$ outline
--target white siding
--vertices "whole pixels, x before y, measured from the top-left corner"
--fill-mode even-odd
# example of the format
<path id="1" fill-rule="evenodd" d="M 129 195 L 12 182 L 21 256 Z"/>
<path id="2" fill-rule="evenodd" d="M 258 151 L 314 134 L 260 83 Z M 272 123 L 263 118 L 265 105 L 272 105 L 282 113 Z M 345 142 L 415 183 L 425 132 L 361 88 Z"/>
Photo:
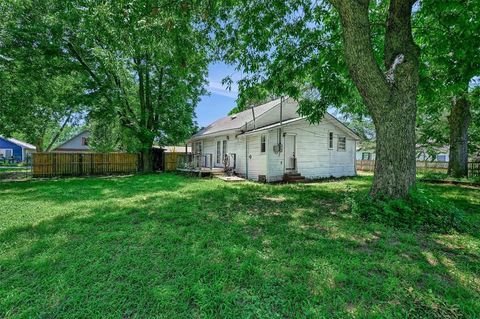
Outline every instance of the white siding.
<path id="1" fill-rule="evenodd" d="M 89 146 L 87 145 L 82 145 L 82 139 L 84 138 L 88 138 L 90 134 L 88 133 L 90 132 L 86 131 L 76 136 L 70 140 L 59 146 L 54 150 L 57 151 L 63 151 L 61 150 L 70 151 L 86 151 L 90 150 Z"/>
<path id="2" fill-rule="evenodd" d="M 247 136 L 248 146 L 248 175 L 248 179 L 254 180 L 258 180 L 259 175 L 267 175 L 267 165 L 266 167 L 267 159 L 267 152 L 261 154 L 261 147 L 260 149 L 261 141 L 261 134 L 254 134 L 256 135 Z M 267 143 L 268 146 L 268 140 Z"/>
<path id="3" fill-rule="evenodd" d="M 351 176 L 355 175 L 355 140 L 350 137 L 344 130 L 324 119 L 319 125 L 310 125 L 304 120 L 287 125 L 283 127 L 282 133 L 293 134 L 296 136 L 296 146 L 297 172 L 308 178 L 313 178 Z M 272 130 L 269 132 L 268 159 L 268 173 L 267 180 L 272 181 L 281 180 L 284 172 L 285 157 L 284 152 L 276 155 L 273 151 L 273 146 L 277 140 L 277 130 Z M 338 151 L 337 147 L 338 136 L 346 136 L 346 151 Z M 328 132 L 334 132 L 334 146 L 332 150 L 328 149 Z M 282 144 L 285 145 L 283 134 L 282 135 Z"/>

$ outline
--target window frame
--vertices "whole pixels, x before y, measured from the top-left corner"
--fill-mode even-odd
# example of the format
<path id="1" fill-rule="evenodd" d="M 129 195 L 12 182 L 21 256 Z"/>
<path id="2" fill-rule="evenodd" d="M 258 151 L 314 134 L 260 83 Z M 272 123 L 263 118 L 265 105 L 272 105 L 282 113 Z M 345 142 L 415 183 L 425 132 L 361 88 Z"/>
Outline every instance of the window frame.
<path id="1" fill-rule="evenodd" d="M 261 134 L 260 139 L 260 152 L 261 154 L 265 154 L 266 152 L 266 136 L 265 134 Z"/>
<path id="2" fill-rule="evenodd" d="M 329 150 L 333 150 L 334 146 L 334 133 L 333 131 L 329 131 L 327 137 L 327 145 Z"/>
<path id="3" fill-rule="evenodd" d="M 194 143 L 194 147 L 193 154 L 197 154 L 201 155 L 203 150 L 203 142 L 201 141 L 197 141 L 195 142 Z M 200 152 L 198 152 L 198 149 L 200 149 Z"/>
<path id="4" fill-rule="evenodd" d="M 2 152 L 2 157 L 9 158 L 9 157 L 6 156 L 6 151 L 10 151 L 11 153 L 10 159 L 12 156 L 13 158 L 14 154 L 13 149 L 11 148 L 1 148 L 0 150 L 4 152 Z"/>

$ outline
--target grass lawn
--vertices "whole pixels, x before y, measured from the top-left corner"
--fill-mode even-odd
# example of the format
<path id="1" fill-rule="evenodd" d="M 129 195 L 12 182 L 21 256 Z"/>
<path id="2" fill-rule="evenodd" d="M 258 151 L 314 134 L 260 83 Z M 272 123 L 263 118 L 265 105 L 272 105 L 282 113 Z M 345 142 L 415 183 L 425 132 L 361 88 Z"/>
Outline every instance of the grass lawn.
<path id="1" fill-rule="evenodd" d="M 448 235 L 420 233 L 364 222 L 349 213 L 343 197 L 345 190 L 367 192 L 372 177 L 364 176 L 337 182 L 289 185 L 236 184 L 165 174 L 110 178 L 96 178 L 0 183 L 0 318 L 215 318 L 480 318 L 480 234 L 474 232 Z M 480 225 L 480 189 L 443 185 L 419 184 L 419 188 L 433 192 L 463 208 L 472 222 Z"/>

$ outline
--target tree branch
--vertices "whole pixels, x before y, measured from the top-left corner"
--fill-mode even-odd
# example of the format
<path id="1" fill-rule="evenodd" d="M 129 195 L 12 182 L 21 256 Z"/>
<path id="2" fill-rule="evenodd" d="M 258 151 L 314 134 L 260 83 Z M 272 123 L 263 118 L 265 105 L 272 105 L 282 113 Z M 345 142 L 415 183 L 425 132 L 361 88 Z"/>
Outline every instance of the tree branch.
<path id="1" fill-rule="evenodd" d="M 49 152 L 52 147 L 57 140 L 69 121 L 73 113 L 73 110 L 71 110 L 71 111 L 64 122 L 60 128 L 56 133 L 47 147 L 45 151 L 48 152 Z"/>
<path id="2" fill-rule="evenodd" d="M 384 75 L 375 59 L 371 37 L 371 31 L 369 17 L 369 0 L 329 0 L 338 11 L 341 19 L 345 58 L 351 76 L 366 104 L 369 109 L 374 112 L 379 111 L 387 103 L 389 96 L 389 88 Z"/>

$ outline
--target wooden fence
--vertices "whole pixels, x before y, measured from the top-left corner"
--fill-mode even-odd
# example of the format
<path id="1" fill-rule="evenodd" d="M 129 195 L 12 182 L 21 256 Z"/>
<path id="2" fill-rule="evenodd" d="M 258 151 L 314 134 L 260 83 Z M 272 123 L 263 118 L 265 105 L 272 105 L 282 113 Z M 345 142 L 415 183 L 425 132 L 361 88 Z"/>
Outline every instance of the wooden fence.
<path id="1" fill-rule="evenodd" d="M 177 169 L 177 165 L 180 157 L 185 155 L 185 152 L 167 152 L 169 153 L 164 153 L 164 167 L 165 171 L 174 171 Z"/>
<path id="2" fill-rule="evenodd" d="M 32 164 L 32 173 L 33 177 L 73 176 L 94 175 L 125 174 L 138 172 L 138 155 L 129 153 L 33 153 Z"/>
<path id="3" fill-rule="evenodd" d="M 440 161 L 432 161 L 434 162 L 426 161 L 416 161 L 416 167 L 418 172 L 430 172 L 443 173 L 447 173 L 448 169 L 448 162 Z M 375 160 L 357 160 L 356 163 L 357 170 L 362 171 L 374 171 L 375 164 Z M 480 162 L 469 162 L 469 176 L 471 177 L 476 176 L 480 176 Z"/>

